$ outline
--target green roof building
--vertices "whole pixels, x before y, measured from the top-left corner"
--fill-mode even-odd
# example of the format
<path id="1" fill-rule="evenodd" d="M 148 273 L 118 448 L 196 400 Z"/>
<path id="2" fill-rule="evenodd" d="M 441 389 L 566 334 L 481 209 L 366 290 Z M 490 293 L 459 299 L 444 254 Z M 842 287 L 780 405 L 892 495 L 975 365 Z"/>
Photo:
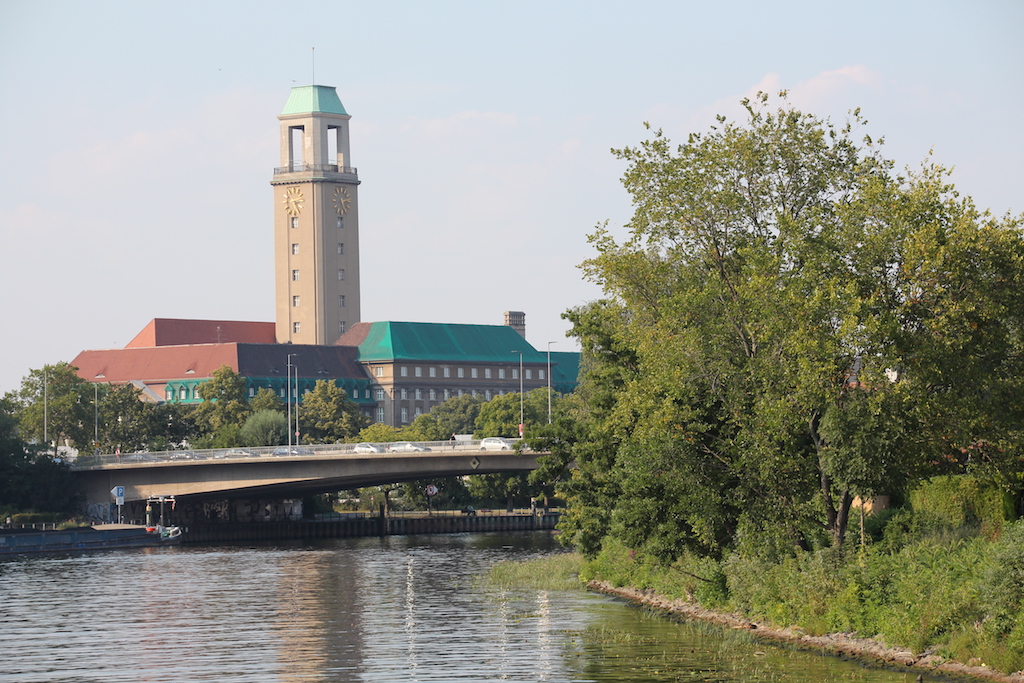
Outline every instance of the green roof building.
<path id="1" fill-rule="evenodd" d="M 500 395 L 550 386 L 555 392 L 568 392 L 575 388 L 579 363 L 579 353 L 543 351 L 536 350 L 513 326 L 382 321 L 356 324 L 338 340 L 337 345 L 358 347 L 356 358 L 367 370 L 374 384 L 375 420 L 395 426 L 407 424 L 447 399 L 469 394 L 487 400 Z"/>

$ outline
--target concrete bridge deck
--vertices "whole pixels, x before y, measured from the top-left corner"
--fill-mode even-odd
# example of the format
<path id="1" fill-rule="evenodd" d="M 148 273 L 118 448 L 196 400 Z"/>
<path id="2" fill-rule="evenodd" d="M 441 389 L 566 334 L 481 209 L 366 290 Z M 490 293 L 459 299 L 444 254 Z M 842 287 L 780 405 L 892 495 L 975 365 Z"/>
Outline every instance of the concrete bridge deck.
<path id="1" fill-rule="evenodd" d="M 145 458 L 134 459 L 129 455 L 116 459 L 106 455 L 95 465 L 86 460 L 74 467 L 75 474 L 83 483 L 89 503 L 107 504 L 111 501 L 111 488 L 124 485 L 126 501 L 143 501 L 154 496 L 174 496 L 178 498 L 230 497 L 288 498 L 361 487 L 421 479 L 503 472 L 528 471 L 536 468 L 537 453 L 519 454 L 512 450 L 497 451 L 480 449 L 479 442 L 435 442 L 417 445 L 431 450 L 409 452 L 355 453 L 353 444 L 294 446 L 299 452 L 273 456 L 273 449 L 227 449 L 219 451 L 173 452 L 162 454 L 145 454 Z"/>

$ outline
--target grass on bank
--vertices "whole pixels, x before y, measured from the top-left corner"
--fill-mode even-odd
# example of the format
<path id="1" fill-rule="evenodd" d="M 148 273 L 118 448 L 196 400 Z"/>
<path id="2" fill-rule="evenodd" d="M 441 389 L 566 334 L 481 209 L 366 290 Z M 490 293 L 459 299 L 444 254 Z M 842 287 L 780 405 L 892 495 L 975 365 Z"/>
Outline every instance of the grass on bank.
<path id="1" fill-rule="evenodd" d="M 579 577 L 585 562 L 581 554 L 566 552 L 522 561 L 503 561 L 491 567 L 485 578 L 486 582 L 492 586 L 505 589 L 512 588 L 524 588 L 540 590 L 557 590 L 580 589 L 586 587 Z"/>
<path id="2" fill-rule="evenodd" d="M 848 633 L 867 638 L 876 637 L 888 646 L 907 648 L 918 654 L 929 652 L 969 665 L 985 665 L 1007 673 L 1024 670 L 1024 520 L 1004 525 L 998 537 L 989 541 L 976 525 L 951 528 L 928 515 L 908 513 L 893 520 L 899 528 L 876 543 L 860 547 L 853 543 L 843 551 L 828 548 L 771 561 L 734 554 L 719 562 L 706 558 L 684 557 L 668 568 L 613 541 L 607 542 L 599 556 L 585 565 L 580 576 L 585 579 L 602 579 L 617 585 L 652 590 L 667 597 L 689 599 L 713 610 L 738 613 L 782 627 L 797 627 L 809 634 Z"/>

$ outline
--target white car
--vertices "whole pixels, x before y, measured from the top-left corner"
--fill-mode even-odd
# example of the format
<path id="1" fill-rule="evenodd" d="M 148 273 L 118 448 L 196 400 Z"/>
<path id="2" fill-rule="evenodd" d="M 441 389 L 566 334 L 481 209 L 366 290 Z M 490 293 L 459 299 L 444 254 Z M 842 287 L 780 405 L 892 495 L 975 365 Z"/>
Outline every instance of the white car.
<path id="1" fill-rule="evenodd" d="M 427 447 L 418 445 L 411 442 L 399 442 L 388 445 L 387 452 L 419 452 L 430 451 L 431 449 Z"/>
<path id="2" fill-rule="evenodd" d="M 502 437 L 486 437 L 480 443 L 480 450 L 512 450 L 514 447 L 513 442 L 506 438 Z"/>
<path id="3" fill-rule="evenodd" d="M 369 443 L 359 443 L 354 448 L 354 452 L 358 454 L 367 453 L 381 453 L 385 452 L 383 447 Z"/>

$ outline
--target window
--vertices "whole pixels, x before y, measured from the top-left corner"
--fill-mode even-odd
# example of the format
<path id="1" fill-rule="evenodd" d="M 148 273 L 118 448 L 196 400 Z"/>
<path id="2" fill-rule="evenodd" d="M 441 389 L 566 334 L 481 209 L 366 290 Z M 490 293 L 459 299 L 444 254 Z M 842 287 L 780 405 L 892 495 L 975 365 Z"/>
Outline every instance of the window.
<path id="1" fill-rule="evenodd" d="M 299 221 L 298 217 L 292 217 L 291 220 L 291 227 L 294 228 L 298 228 L 299 226 Z"/>
<path id="2" fill-rule="evenodd" d="M 183 385 L 179 390 L 179 400 L 183 400 L 182 401 L 187 399 L 187 390 Z"/>
<path id="3" fill-rule="evenodd" d="M 458 396 L 460 397 L 464 395 L 464 390 L 460 389 L 458 391 Z"/>
<path id="4" fill-rule="evenodd" d="M 359 392 L 358 389 L 353 389 L 352 394 L 353 401 L 354 400 L 358 400 L 359 396 Z"/>
<path id="5" fill-rule="evenodd" d="M 514 379 L 518 379 L 518 369 L 512 367 L 511 372 L 511 378 Z"/>
<path id="6" fill-rule="evenodd" d="M 478 397 L 477 395 L 478 393 L 476 389 L 473 389 L 472 392 L 473 399 Z"/>
<path id="7" fill-rule="evenodd" d="M 484 371 L 484 377 L 488 379 L 492 378 L 491 377 L 491 368 L 485 368 Z"/>
<path id="8" fill-rule="evenodd" d="M 385 400 L 385 393 L 384 389 L 380 388 L 379 388 L 375 390 L 376 398 L 377 401 L 381 401 Z"/>
<path id="9" fill-rule="evenodd" d="M 339 325 L 339 334 L 344 334 L 346 329 L 345 322 L 340 320 Z"/>
<path id="10" fill-rule="evenodd" d="M 432 378 L 436 377 L 436 368 L 434 367 L 430 367 L 429 370 L 429 376 Z"/>
<path id="11" fill-rule="evenodd" d="M 458 378 L 464 378 L 465 374 L 464 373 L 464 368 L 461 368 L 461 367 L 457 369 L 457 374 Z"/>
<path id="12" fill-rule="evenodd" d="M 539 369 L 538 372 L 538 378 L 542 380 L 546 378 L 545 370 L 543 369 Z"/>
<path id="13" fill-rule="evenodd" d="M 503 368 L 499 368 L 498 373 L 498 378 L 501 379 L 505 379 L 505 369 Z"/>
<path id="14" fill-rule="evenodd" d="M 409 420 L 408 419 L 408 408 L 406 407 L 402 407 L 401 410 L 401 422 L 406 424 Z"/>
<path id="15" fill-rule="evenodd" d="M 471 368 L 471 378 L 475 378 L 474 379 L 478 377 L 478 372 L 477 368 Z"/>
<path id="16" fill-rule="evenodd" d="M 414 373 L 415 377 L 422 377 L 422 369 L 419 365 L 414 368 Z"/>
<path id="17" fill-rule="evenodd" d="M 342 243 L 338 243 L 337 249 L 337 253 L 340 255 L 344 255 L 344 244 Z"/>
<path id="18" fill-rule="evenodd" d="M 300 271 L 298 269 L 294 269 L 293 271 L 292 269 L 292 280 L 295 281 L 299 281 L 300 277 L 299 276 Z"/>
<path id="19" fill-rule="evenodd" d="M 379 406 L 376 411 L 377 418 L 377 422 L 384 422 L 385 417 L 384 408 Z M 340 218 L 339 221 L 340 223 Z"/>
<path id="20" fill-rule="evenodd" d="M 301 329 L 301 323 L 299 322 L 293 322 L 292 327 L 293 325 L 293 333 L 295 334 L 299 334 Z"/>
<path id="21" fill-rule="evenodd" d="M 447 378 L 451 376 L 450 372 L 450 368 L 446 367 L 443 370 L 443 375 L 446 379 Z"/>
<path id="22" fill-rule="evenodd" d="M 432 402 L 433 401 L 437 399 L 437 393 L 435 389 L 430 389 L 429 392 L 429 398 Z"/>
<path id="23" fill-rule="evenodd" d="M 451 390 L 449 389 L 444 389 L 443 394 L 444 400 L 447 400 L 451 398 Z"/>
<path id="24" fill-rule="evenodd" d="M 407 366 L 401 366 L 400 369 L 400 376 L 404 377 L 408 376 L 408 370 Z"/>
<path id="25" fill-rule="evenodd" d="M 338 216 L 337 221 L 337 227 L 340 229 L 344 228 L 344 224 L 343 217 Z"/>
<path id="26" fill-rule="evenodd" d="M 406 388 L 402 388 L 400 391 L 400 395 L 401 399 L 407 399 L 408 397 L 408 392 Z"/>
<path id="27" fill-rule="evenodd" d="M 525 379 L 532 379 L 532 369 L 526 369 L 525 372 Z"/>
<path id="28" fill-rule="evenodd" d="M 423 412 L 421 407 L 417 407 L 415 410 L 415 414 L 417 417 L 423 414 L 421 413 Z"/>
<path id="29" fill-rule="evenodd" d="M 376 377 L 383 377 L 384 375 L 384 370 L 383 366 L 378 366 L 374 368 L 374 373 Z"/>
<path id="30" fill-rule="evenodd" d="M 293 307 L 299 307 L 300 305 L 300 296 L 295 294 L 292 298 L 292 303 Z"/>
<path id="31" fill-rule="evenodd" d="M 490 401 L 492 397 L 491 392 L 490 390 L 486 390 L 485 393 L 486 400 Z"/>
<path id="32" fill-rule="evenodd" d="M 367 399 L 371 398 L 370 397 L 370 389 L 368 388 L 366 388 L 364 393 L 364 397 Z"/>
<path id="33" fill-rule="evenodd" d="M 294 256 L 295 255 L 299 254 L 299 244 L 294 242 L 291 246 L 291 252 Z"/>
<path id="34" fill-rule="evenodd" d="M 344 269 L 339 269 L 338 272 L 338 278 L 339 282 L 344 280 Z"/>
<path id="35" fill-rule="evenodd" d="M 168 402 L 169 401 L 173 400 L 174 394 L 173 388 L 169 387 L 165 387 L 165 398 Z"/>
<path id="36" fill-rule="evenodd" d="M 418 400 L 422 400 L 422 389 L 418 388 L 415 391 L 415 399 Z"/>
<path id="37" fill-rule="evenodd" d="M 346 296 L 344 295 L 339 295 L 339 307 L 345 307 L 346 305 Z"/>

